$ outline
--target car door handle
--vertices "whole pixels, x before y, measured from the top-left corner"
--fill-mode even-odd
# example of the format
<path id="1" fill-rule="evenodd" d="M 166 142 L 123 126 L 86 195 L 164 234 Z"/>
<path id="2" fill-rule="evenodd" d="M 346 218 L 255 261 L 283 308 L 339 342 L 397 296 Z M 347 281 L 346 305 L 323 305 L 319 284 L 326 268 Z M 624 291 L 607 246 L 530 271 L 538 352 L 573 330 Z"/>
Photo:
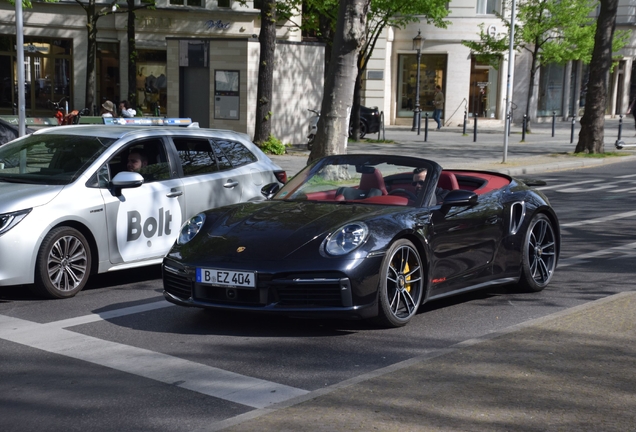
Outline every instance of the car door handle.
<path id="1" fill-rule="evenodd" d="M 181 190 L 171 190 L 166 196 L 170 198 L 177 197 L 183 195 L 183 191 Z"/>
<path id="2" fill-rule="evenodd" d="M 228 180 L 223 186 L 226 188 L 233 188 L 237 186 L 238 186 L 239 183 L 235 181 L 231 180 Z"/>

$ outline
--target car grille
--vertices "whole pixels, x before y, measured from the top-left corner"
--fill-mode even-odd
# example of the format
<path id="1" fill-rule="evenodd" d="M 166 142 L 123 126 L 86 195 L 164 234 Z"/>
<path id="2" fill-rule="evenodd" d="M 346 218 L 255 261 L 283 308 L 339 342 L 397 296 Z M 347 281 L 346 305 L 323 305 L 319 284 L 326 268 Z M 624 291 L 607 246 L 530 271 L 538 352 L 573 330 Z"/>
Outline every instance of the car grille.
<path id="1" fill-rule="evenodd" d="M 189 299 L 192 295 L 192 284 L 191 280 L 184 275 L 176 274 L 170 271 L 163 270 L 163 278 L 164 290 L 170 294 L 176 297 L 183 299 Z"/>

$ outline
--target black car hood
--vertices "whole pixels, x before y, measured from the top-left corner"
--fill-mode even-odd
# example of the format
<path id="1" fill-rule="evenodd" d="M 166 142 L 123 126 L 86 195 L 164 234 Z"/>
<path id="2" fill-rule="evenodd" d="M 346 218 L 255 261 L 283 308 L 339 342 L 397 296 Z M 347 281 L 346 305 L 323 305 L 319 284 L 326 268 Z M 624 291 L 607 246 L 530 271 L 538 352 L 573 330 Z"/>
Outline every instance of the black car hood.
<path id="1" fill-rule="evenodd" d="M 248 203 L 210 210 L 206 214 L 206 222 L 202 231 L 189 243 L 182 248 L 181 255 L 202 256 L 213 259 L 246 260 L 297 259 L 306 259 L 318 253 L 319 245 L 328 234 L 348 222 L 376 220 L 391 223 L 392 218 L 382 217 L 396 212 L 396 208 L 382 206 L 360 205 L 341 203 L 319 203 L 308 201 L 295 202 L 279 201 L 267 201 L 258 203 Z"/>

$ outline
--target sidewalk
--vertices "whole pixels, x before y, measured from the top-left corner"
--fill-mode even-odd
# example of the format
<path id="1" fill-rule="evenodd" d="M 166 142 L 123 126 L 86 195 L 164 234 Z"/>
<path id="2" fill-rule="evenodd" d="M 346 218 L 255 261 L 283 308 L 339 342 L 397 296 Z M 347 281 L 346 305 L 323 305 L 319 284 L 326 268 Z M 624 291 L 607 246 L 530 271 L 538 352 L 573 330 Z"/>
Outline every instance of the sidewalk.
<path id="1" fill-rule="evenodd" d="M 617 152 L 627 157 L 588 158 L 572 155 L 576 147 L 580 130 L 580 124 L 575 124 L 575 131 L 572 144 L 571 122 L 556 122 L 554 138 L 551 123 L 538 123 L 533 125 L 531 133 L 527 133 L 523 142 L 520 127 L 513 125 L 508 140 L 508 150 L 504 152 L 504 140 L 503 125 L 494 123 L 478 122 L 478 132 L 475 139 L 471 123 L 467 125 L 466 135 L 463 134 L 463 127 L 457 126 L 445 127 L 440 130 L 429 130 L 426 143 L 423 127 L 419 135 L 408 127 L 386 126 L 383 137 L 393 143 L 361 142 L 348 142 L 347 153 L 387 153 L 408 155 L 434 160 L 445 168 L 464 169 L 482 169 L 501 172 L 511 175 L 519 175 L 577 168 L 627 160 L 626 158 L 636 156 L 636 138 L 634 134 L 634 123 L 631 117 L 623 120 L 621 139 L 626 145 L 622 150 L 617 150 L 615 146 L 618 136 L 619 119 L 606 119 L 605 128 L 605 152 Z M 305 166 L 309 153 L 303 146 L 294 146 L 286 155 L 270 157 L 286 171 L 290 177 Z M 379 134 L 371 134 L 365 138 L 377 141 Z M 504 164 L 504 153 L 507 159 Z"/>
<path id="2" fill-rule="evenodd" d="M 432 355 L 413 359 L 309 394 L 270 408 L 251 412 L 219 424 L 216 430 L 239 431 L 313 432 L 352 431 L 452 431 L 486 432 L 507 431 L 623 432 L 636 430 L 636 292 L 625 292 L 518 325 L 478 339 L 466 341 Z"/>
<path id="3" fill-rule="evenodd" d="M 214 430 L 243 431 L 471 431 L 519 431 L 528 432 L 559 431 L 636 431 L 636 292 L 625 292 L 572 308 L 477 339 L 468 341 L 358 377 L 263 410 L 253 411 L 218 424 Z M 636 146 L 617 151 L 614 146 L 618 133 L 618 119 L 606 120 L 605 151 L 621 153 L 627 156 L 596 159 L 572 156 L 580 128 L 578 124 L 572 144 L 570 124 L 557 125 L 553 138 L 551 124 L 535 125 L 522 143 L 518 127 L 510 134 L 507 163 L 503 163 L 503 133 L 501 127 L 480 131 L 474 143 L 472 132 L 464 137 L 462 128 L 450 127 L 429 133 L 427 142 L 409 128 L 387 127 L 384 136 L 394 144 L 368 143 L 349 143 L 348 153 L 391 153 L 412 155 L 436 160 L 445 168 L 484 169 L 518 175 L 584 167 L 636 159 Z M 288 155 L 271 157 L 292 176 L 306 164 L 309 151 L 293 150 Z M 633 119 L 628 118 L 622 136 L 626 144 L 635 144 Z"/>

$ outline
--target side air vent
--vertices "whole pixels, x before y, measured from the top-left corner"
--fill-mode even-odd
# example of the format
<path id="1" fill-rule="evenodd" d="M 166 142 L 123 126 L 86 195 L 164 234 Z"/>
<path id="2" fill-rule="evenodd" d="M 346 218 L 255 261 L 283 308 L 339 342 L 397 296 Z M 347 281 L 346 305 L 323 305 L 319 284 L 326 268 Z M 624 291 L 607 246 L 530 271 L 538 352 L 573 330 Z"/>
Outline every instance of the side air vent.
<path id="1" fill-rule="evenodd" d="M 522 225 L 526 214 L 526 208 L 525 202 L 516 202 L 511 205 L 510 223 L 509 230 L 511 235 L 515 235 L 518 231 Z"/>

